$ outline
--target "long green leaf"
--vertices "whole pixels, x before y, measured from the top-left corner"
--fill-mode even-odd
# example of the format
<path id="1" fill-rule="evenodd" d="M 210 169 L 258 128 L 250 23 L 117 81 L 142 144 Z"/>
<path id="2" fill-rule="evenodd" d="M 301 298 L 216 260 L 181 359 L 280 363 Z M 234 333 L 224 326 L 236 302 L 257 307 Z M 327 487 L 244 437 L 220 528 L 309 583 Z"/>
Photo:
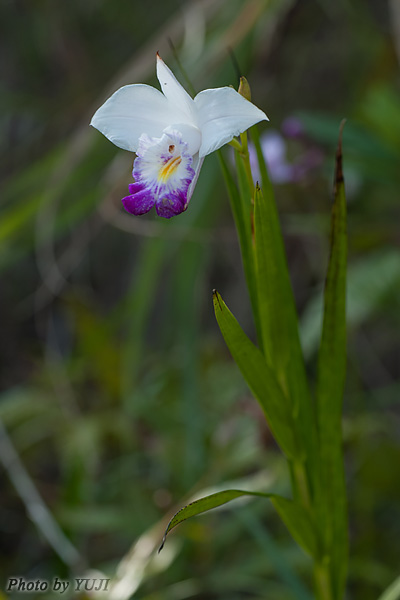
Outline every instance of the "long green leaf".
<path id="1" fill-rule="evenodd" d="M 277 371 L 293 402 L 295 415 L 302 403 L 306 405 L 307 420 L 312 422 L 311 406 L 298 330 L 296 309 L 290 280 L 285 251 L 273 190 L 268 174 L 259 138 L 258 130 L 255 125 L 250 131 L 255 145 L 263 185 L 264 195 L 256 185 L 254 213 L 255 233 L 256 275 L 260 316 L 263 338 L 263 345 L 266 356 Z"/>
<path id="2" fill-rule="evenodd" d="M 267 362 L 274 371 L 285 393 L 290 400 L 296 428 L 301 440 L 303 453 L 307 458 L 306 471 L 309 475 L 303 476 L 301 482 L 293 478 L 296 494 L 302 497 L 305 504 L 309 504 L 310 498 L 309 486 L 315 487 L 317 479 L 317 444 L 316 421 L 307 382 L 297 323 L 297 314 L 289 274 L 280 226 L 272 189 L 265 197 L 257 185 L 255 196 L 255 234 L 256 278 L 258 289 L 258 298 L 264 350 Z M 298 467 L 293 474 L 300 474 Z"/>
<path id="3" fill-rule="evenodd" d="M 195 501 L 180 509 L 171 519 L 165 531 L 159 551 L 161 551 L 164 546 L 167 535 L 176 526 L 189 518 L 218 507 L 240 497 L 247 496 L 251 496 L 269 498 L 273 503 L 276 509 L 295 540 L 305 551 L 316 557 L 317 549 L 317 541 L 313 525 L 308 515 L 303 508 L 292 501 L 277 495 L 259 492 L 239 490 L 231 489 L 215 493 Z"/>
<path id="4" fill-rule="evenodd" d="M 214 290 L 213 297 L 215 314 L 222 334 L 229 349 L 251 390 L 263 409 L 271 429 L 278 443 L 288 457 L 298 458 L 300 453 L 296 442 L 290 405 L 277 380 L 273 371 L 266 362 L 262 353 L 249 339 L 243 331 L 236 319 L 223 301 L 219 293 Z"/>
<path id="5" fill-rule="evenodd" d="M 262 344 L 261 326 L 259 316 L 257 288 L 256 285 L 255 262 L 251 225 L 251 203 L 250 199 L 246 199 L 246 189 L 248 192 L 248 187 L 245 180 L 246 179 L 241 161 L 237 161 L 239 180 L 241 191 L 240 193 L 224 159 L 222 152 L 220 150 L 218 154 L 224 178 L 227 186 L 232 212 L 234 219 L 239 241 L 244 272 L 252 309 L 255 326 L 259 343 Z"/>
<path id="6" fill-rule="evenodd" d="M 263 344 L 267 361 L 275 369 L 280 381 L 293 403 L 294 413 L 297 414 L 299 406 L 302 402 L 310 403 L 301 348 L 298 333 L 296 309 L 291 286 L 283 241 L 280 229 L 279 220 L 274 200 L 271 194 L 265 197 L 257 185 L 255 196 L 255 233 L 256 269 L 259 305 L 263 338 Z"/>
<path id="7" fill-rule="evenodd" d="M 218 507 L 235 499 L 244 496 L 258 496 L 269 497 L 269 495 L 259 492 L 251 492 L 239 490 L 227 490 L 215 493 L 192 502 L 179 510 L 171 519 L 165 531 L 159 551 L 163 549 L 167 535 L 172 529 L 182 522 L 189 518 Z"/>
<path id="8" fill-rule="evenodd" d="M 347 250 L 346 213 L 346 202 L 342 166 L 342 146 L 341 141 L 342 123 L 336 159 L 334 199 L 331 222 L 331 244 L 329 264 L 325 286 L 323 327 L 318 366 L 317 403 L 317 412 L 321 469 L 321 484 L 322 502 L 318 502 L 320 509 L 321 527 L 325 534 L 325 550 L 329 556 L 334 598 L 342 598 L 346 578 L 348 549 L 346 498 L 342 449 L 341 420 L 342 406 L 346 367 L 346 272 Z"/>

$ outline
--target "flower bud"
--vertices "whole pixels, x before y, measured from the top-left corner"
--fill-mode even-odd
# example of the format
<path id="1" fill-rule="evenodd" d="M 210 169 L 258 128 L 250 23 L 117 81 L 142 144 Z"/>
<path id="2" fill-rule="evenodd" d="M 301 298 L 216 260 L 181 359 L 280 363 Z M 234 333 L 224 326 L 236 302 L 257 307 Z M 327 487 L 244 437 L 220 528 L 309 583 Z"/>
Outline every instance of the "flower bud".
<path id="1" fill-rule="evenodd" d="M 247 80 L 244 76 L 240 76 L 240 84 L 238 89 L 238 93 L 243 96 L 246 100 L 251 101 L 251 92 L 249 84 Z"/>

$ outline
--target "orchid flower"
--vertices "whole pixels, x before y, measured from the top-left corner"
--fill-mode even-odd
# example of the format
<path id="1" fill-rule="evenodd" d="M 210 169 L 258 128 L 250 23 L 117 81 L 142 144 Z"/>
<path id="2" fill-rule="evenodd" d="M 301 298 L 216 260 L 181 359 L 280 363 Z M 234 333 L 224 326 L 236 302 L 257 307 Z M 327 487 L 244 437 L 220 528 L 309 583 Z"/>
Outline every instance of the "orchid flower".
<path id="1" fill-rule="evenodd" d="M 205 156 L 218 149 L 259 121 L 269 120 L 264 113 L 232 88 L 226 87 L 203 90 L 192 99 L 157 53 L 157 75 L 162 91 L 144 84 L 126 85 L 114 93 L 94 114 L 91 124 L 118 147 L 136 153 L 133 169 L 134 183 L 129 185 L 129 195 L 122 199 L 125 209 L 132 214 L 139 215 L 146 213 L 155 205 L 157 214 L 162 217 L 169 218 L 186 210 L 194 189 Z"/>

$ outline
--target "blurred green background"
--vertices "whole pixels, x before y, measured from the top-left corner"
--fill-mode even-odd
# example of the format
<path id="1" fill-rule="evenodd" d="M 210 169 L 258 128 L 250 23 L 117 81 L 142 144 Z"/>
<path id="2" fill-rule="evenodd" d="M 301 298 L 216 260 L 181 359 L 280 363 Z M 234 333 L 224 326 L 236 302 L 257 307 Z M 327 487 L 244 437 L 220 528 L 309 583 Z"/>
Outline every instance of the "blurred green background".
<path id="1" fill-rule="evenodd" d="M 153 600 L 311 599 L 310 565 L 266 502 L 238 503 L 185 523 L 170 537 L 161 555 L 155 554 L 168 516 L 198 493 L 230 483 L 260 489 L 288 492 L 288 475 L 260 412 L 230 358 L 213 317 L 211 291 L 216 286 L 249 335 L 254 333 L 235 231 L 216 155 L 207 158 L 188 211 L 168 222 L 150 215 L 137 218 L 124 213 L 120 201 L 131 181 L 132 155 L 115 147 L 88 124 L 93 113 L 121 84 L 140 82 L 155 84 L 155 52 L 159 53 L 184 84 L 180 62 L 197 90 L 238 83 L 238 71 L 249 79 L 254 102 L 268 114 L 271 123 L 263 125 L 270 143 L 270 171 L 274 178 L 309 372 L 313 378 L 320 323 L 320 298 L 327 261 L 332 176 L 338 125 L 345 116 L 344 158 L 349 207 L 348 374 L 345 398 L 344 428 L 351 543 L 348 599 L 374 600 L 400 572 L 400 380 L 400 252 L 399 248 L 400 118 L 400 12 L 397 0 L 191 0 L 183 1 L 85 0 L 3 0 L 0 9 L 0 117 L 1 177 L 0 260 L 1 279 L 0 470 L 0 585 L 13 576 L 46 580 L 96 573 L 98 577 L 118 577 L 111 598 Z"/>

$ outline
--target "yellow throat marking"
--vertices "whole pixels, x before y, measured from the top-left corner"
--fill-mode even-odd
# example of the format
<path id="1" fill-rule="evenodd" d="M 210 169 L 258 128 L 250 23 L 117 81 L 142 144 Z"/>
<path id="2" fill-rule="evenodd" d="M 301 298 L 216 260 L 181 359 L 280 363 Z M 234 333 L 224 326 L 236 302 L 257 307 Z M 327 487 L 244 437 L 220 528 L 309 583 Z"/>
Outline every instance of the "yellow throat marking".
<path id="1" fill-rule="evenodd" d="M 179 165 L 181 164 L 182 160 L 181 156 L 179 156 L 172 159 L 170 159 L 160 168 L 158 179 L 163 182 L 163 183 L 167 181 L 171 175 L 175 172 Z"/>

